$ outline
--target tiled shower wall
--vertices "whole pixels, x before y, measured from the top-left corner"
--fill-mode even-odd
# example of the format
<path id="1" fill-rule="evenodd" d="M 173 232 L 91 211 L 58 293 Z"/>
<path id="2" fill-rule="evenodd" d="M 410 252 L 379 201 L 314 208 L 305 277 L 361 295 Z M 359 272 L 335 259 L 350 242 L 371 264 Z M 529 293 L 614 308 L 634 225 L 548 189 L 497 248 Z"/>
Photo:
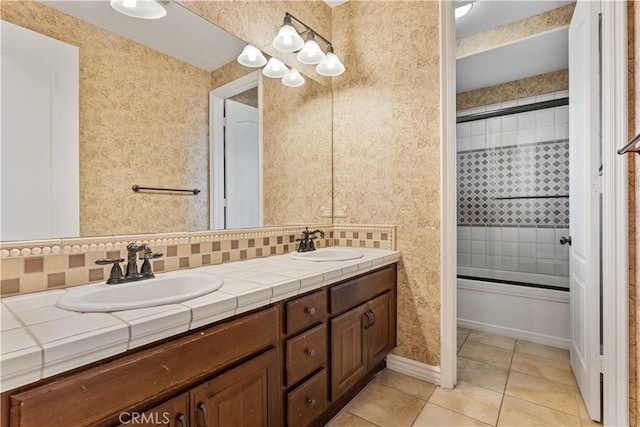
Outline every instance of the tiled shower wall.
<path id="1" fill-rule="evenodd" d="M 458 208 L 458 274 L 565 287 L 568 283 L 568 247 L 559 245 L 559 236 L 568 235 L 569 217 L 569 179 L 568 105 L 541 110 L 457 124 Z M 458 117 L 569 96 L 565 91 L 457 112 Z M 561 196 L 557 198 L 528 198 L 533 196 Z M 517 199 L 500 199 L 518 196 Z"/>

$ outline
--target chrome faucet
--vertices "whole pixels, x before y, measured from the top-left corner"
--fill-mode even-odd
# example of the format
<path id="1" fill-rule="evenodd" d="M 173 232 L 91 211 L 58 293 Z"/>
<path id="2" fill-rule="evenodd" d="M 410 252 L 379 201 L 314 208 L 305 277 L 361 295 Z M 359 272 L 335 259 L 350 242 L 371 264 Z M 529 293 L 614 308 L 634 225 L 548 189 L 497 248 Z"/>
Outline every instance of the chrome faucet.
<path id="1" fill-rule="evenodd" d="M 107 284 L 117 284 L 146 279 L 155 277 L 149 260 L 164 256 L 160 253 L 154 253 L 151 249 L 149 245 L 145 243 L 138 245 L 132 242 L 127 245 L 128 257 L 126 271 L 124 277 L 120 265 L 124 260 L 123 258 L 116 258 L 110 259 L 106 258 L 102 258 L 95 261 L 96 264 L 101 265 L 113 264 Z M 139 273 L 137 267 L 137 254 L 144 249 L 144 256 L 138 259 L 144 260 Z"/>
<path id="2" fill-rule="evenodd" d="M 317 238 L 316 234 L 319 233 L 322 239 L 326 234 L 321 230 L 317 229 L 313 231 L 309 231 L 309 227 L 305 227 L 305 230 L 302 232 L 303 238 L 299 239 L 296 239 L 296 242 L 300 242 L 299 246 L 297 250 L 299 252 L 307 252 L 316 250 L 313 240 Z"/>

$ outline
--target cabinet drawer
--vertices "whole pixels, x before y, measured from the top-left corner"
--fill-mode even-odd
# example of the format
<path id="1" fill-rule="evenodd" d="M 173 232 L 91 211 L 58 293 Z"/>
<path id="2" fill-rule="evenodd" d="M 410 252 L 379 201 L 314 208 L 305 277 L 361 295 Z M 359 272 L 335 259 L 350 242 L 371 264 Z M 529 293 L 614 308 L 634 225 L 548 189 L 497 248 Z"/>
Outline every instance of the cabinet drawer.
<path id="1" fill-rule="evenodd" d="M 287 386 L 291 386 L 304 377 L 318 368 L 324 366 L 327 358 L 326 343 L 326 325 L 322 324 L 293 338 L 288 340 L 286 344 L 286 358 Z"/>
<path id="2" fill-rule="evenodd" d="M 308 295 L 298 298 L 292 301 L 287 302 L 286 307 L 286 333 L 290 334 L 304 329 L 323 319 L 326 314 L 326 291 L 323 289 Z"/>
<path id="3" fill-rule="evenodd" d="M 332 314 L 336 314 L 359 305 L 388 290 L 396 289 L 396 263 L 382 269 L 335 286 L 330 288 L 330 309 Z"/>
<path id="4" fill-rule="evenodd" d="M 288 425 L 294 427 L 300 427 L 308 425 L 326 408 L 327 402 L 327 384 L 326 371 L 322 370 L 317 374 L 288 394 Z"/>
<path id="5" fill-rule="evenodd" d="M 112 425 L 118 423 L 118 414 L 164 396 L 168 397 L 188 384 L 193 383 L 240 359 L 276 343 L 278 331 L 278 309 L 274 306 L 259 312 L 245 316 L 211 328 L 196 332 L 157 346 L 125 356 L 87 370 L 11 396 L 11 407 L 12 425 L 19 426 L 64 425 L 70 426 L 101 425 Z"/>

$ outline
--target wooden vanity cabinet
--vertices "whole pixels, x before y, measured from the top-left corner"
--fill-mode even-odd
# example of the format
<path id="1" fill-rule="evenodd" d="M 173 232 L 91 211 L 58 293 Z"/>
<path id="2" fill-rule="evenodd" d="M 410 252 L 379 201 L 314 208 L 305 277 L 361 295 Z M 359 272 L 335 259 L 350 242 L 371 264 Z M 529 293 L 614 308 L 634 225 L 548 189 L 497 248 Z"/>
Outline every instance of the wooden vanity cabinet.
<path id="1" fill-rule="evenodd" d="M 270 411 L 268 425 L 277 426 L 279 400 L 277 390 L 279 382 L 277 364 L 271 355 L 277 352 L 279 323 L 279 306 L 271 306 L 262 310 L 235 318 L 215 326 L 190 332 L 172 340 L 115 358 L 73 374 L 44 382 L 26 390 L 10 394 L 10 426 L 44 426 L 51 425 L 96 426 L 131 425 L 133 417 L 141 420 L 140 415 L 153 411 L 147 408 L 169 408 L 168 412 L 185 413 L 186 425 L 194 425 L 194 407 L 189 403 L 189 412 L 173 398 L 187 391 L 193 400 L 193 388 L 206 381 L 211 382 L 215 390 L 222 390 L 230 377 L 238 381 L 257 372 L 255 364 L 268 362 L 268 367 L 259 373 L 265 390 L 258 404 Z M 245 382 L 246 389 L 229 389 L 224 392 L 244 397 L 253 392 L 250 382 Z M 180 420 L 175 419 L 175 425 L 180 426 Z"/>
<path id="2" fill-rule="evenodd" d="M 67 373 L 2 394 L 2 427 L 61 425 L 87 426 L 142 425 L 165 425 L 177 427 L 257 426 L 261 427 L 322 425 L 365 385 L 383 365 L 383 359 L 396 345 L 396 265 L 393 264 L 337 284 L 328 286 L 204 328 Z"/>
<path id="3" fill-rule="evenodd" d="M 273 349 L 191 390 L 190 394 L 192 426 L 200 427 L 254 426 L 258 427 L 277 426 L 279 414 L 277 396 L 278 391 L 277 372 L 277 351 Z"/>

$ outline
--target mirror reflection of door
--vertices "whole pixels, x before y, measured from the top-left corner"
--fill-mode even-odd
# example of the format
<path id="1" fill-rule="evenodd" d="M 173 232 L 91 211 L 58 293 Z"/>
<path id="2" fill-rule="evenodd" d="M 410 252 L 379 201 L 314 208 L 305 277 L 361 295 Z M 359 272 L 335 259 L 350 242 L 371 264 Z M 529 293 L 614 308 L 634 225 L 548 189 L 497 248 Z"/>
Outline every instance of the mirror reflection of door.
<path id="1" fill-rule="evenodd" d="M 248 228 L 260 226 L 260 217 L 259 170 L 260 166 L 258 113 L 257 102 L 257 87 L 225 100 L 224 164 L 224 180 L 225 210 L 224 214 L 225 228 Z"/>

